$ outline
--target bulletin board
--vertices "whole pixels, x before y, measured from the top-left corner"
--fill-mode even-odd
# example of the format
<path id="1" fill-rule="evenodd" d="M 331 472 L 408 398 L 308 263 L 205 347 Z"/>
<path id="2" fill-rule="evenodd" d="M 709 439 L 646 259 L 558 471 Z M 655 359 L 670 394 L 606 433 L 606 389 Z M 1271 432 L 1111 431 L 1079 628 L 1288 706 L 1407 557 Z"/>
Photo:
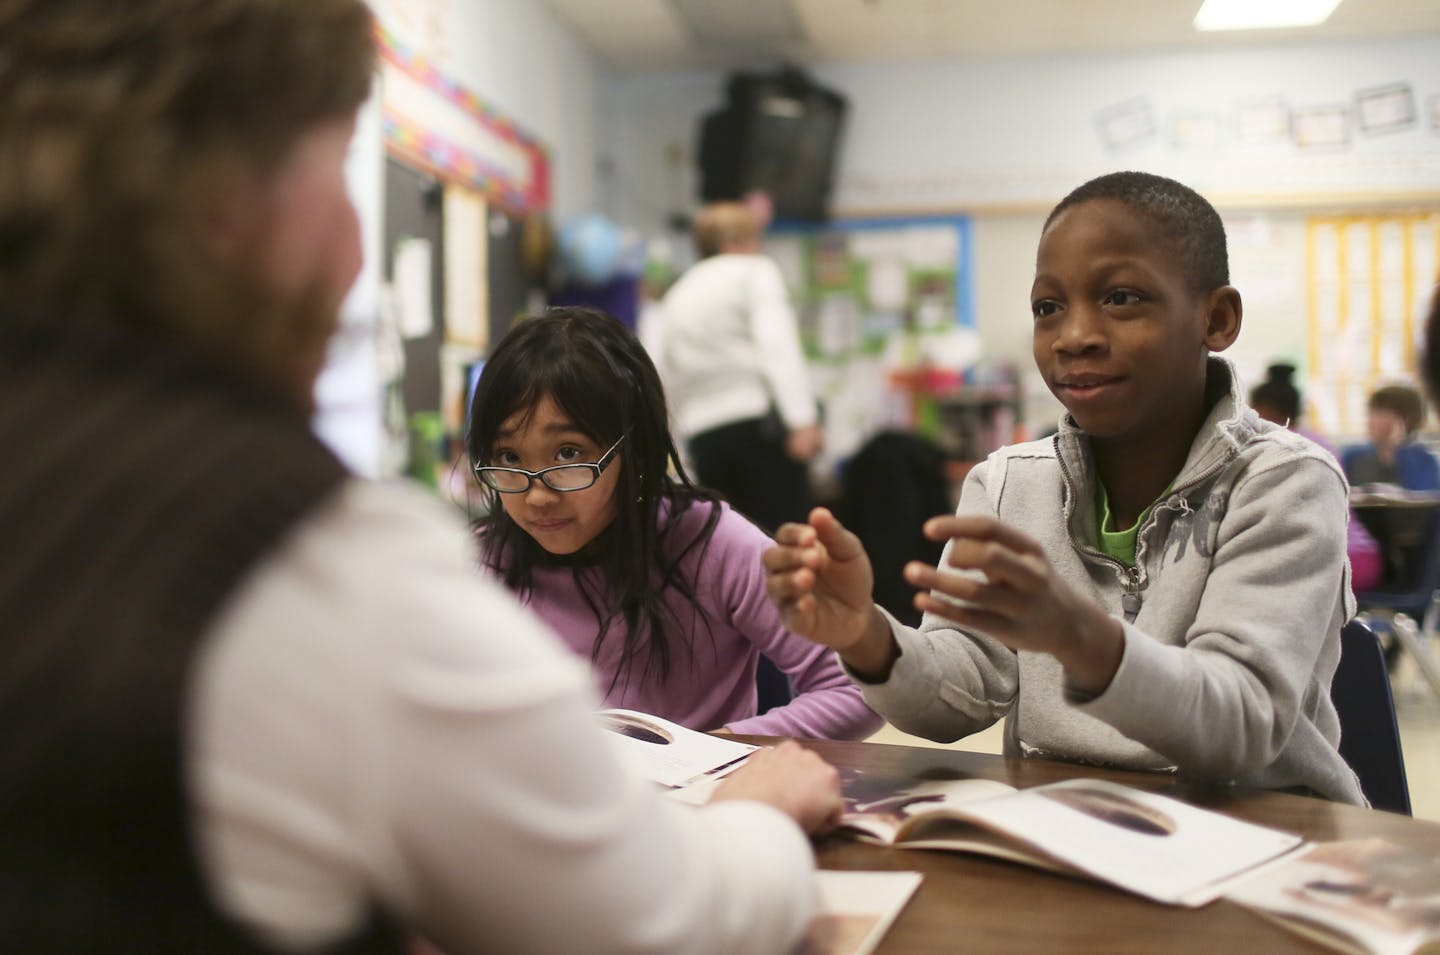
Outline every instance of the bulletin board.
<path id="1" fill-rule="evenodd" d="M 781 225 L 766 236 L 765 251 L 779 264 L 796 304 L 801 336 L 815 388 L 824 410 L 825 452 L 818 471 L 833 471 L 875 433 L 890 428 L 928 432 L 939 426 L 932 396 L 957 390 L 985 371 L 979 367 L 980 347 L 973 307 L 972 222 L 967 216 L 839 220 L 820 226 Z"/>
<path id="2" fill-rule="evenodd" d="M 1320 433 L 1347 436 L 1364 434 L 1368 396 L 1385 383 L 1418 383 L 1417 362 L 1424 332 L 1423 321 L 1440 274 L 1440 214 L 1314 216 L 1306 222 L 1307 330 L 1309 378 L 1307 418 Z"/>
<path id="3" fill-rule="evenodd" d="M 967 217 L 846 219 L 815 227 L 778 226 L 766 240 L 766 250 L 780 265 L 800 309 L 802 337 L 809 355 L 836 359 L 859 351 L 878 352 L 892 334 L 904 328 L 935 331 L 974 326 L 971 255 L 971 220 Z"/>

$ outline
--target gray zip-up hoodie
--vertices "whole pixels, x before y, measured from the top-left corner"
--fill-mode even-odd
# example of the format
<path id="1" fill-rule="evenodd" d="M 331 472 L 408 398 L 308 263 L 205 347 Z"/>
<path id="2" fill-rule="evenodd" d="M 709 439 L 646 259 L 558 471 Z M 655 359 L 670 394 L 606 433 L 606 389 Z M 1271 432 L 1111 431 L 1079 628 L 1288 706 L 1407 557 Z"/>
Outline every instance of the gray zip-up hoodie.
<path id="1" fill-rule="evenodd" d="M 1333 458 L 1310 440 L 1263 421 L 1243 404 L 1233 369 L 1225 360 L 1211 357 L 1207 385 L 1211 407 L 1177 479 L 1140 528 L 1133 570 L 1100 553 L 1097 546 L 1096 479 L 1087 437 L 1067 415 L 1054 439 L 1003 447 L 970 472 L 957 513 L 992 515 L 1037 539 L 1061 577 L 1123 622 L 1125 643 L 1121 666 L 1103 694 L 1087 699 L 1066 684 L 1060 664 L 1048 654 L 1015 651 L 928 614 L 917 631 L 890 620 L 902 653 L 886 683 L 864 685 L 866 702 L 905 732 L 940 741 L 960 739 L 1006 717 L 1006 755 L 1050 756 L 1130 769 L 1164 770 L 1265 788 L 1305 787 L 1329 799 L 1364 805 L 1356 777 L 1336 750 L 1340 727 L 1328 692 L 1340 653 L 1339 631 L 1354 609 L 1346 557 L 1347 485 Z"/>

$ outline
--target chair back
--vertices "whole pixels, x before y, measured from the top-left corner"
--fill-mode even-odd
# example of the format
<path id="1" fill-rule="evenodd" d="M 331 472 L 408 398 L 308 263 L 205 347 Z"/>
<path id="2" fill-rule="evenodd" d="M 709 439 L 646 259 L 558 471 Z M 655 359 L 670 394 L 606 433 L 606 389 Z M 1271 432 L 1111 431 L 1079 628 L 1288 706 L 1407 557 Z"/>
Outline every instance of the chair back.
<path id="1" fill-rule="evenodd" d="M 944 454 L 934 442 L 920 435 L 894 431 L 881 431 L 866 442 L 844 468 L 842 497 L 835 508 L 836 517 L 861 540 L 873 569 L 873 600 L 903 623 L 916 627 L 922 618 L 913 603 L 915 589 L 903 578 L 903 567 L 912 560 L 936 564 L 944 545 L 924 537 L 923 522 L 936 515 L 953 513 L 954 508 L 946 475 Z"/>
<path id="2" fill-rule="evenodd" d="M 788 676 L 773 662 L 763 654 L 758 657 L 757 676 L 757 715 L 765 713 L 772 709 L 789 704 L 793 696 L 793 690 Z"/>
<path id="3" fill-rule="evenodd" d="M 1411 806 L 1401 744 L 1384 652 L 1374 631 L 1361 620 L 1351 620 L 1344 625 L 1341 635 L 1341 657 L 1332 682 L 1331 695 L 1341 726 L 1340 753 L 1359 778 L 1362 790 L 1374 808 L 1411 815 Z"/>
<path id="4" fill-rule="evenodd" d="M 1440 586 L 1440 507 L 1415 512 L 1415 520 L 1423 525 L 1422 541 L 1417 558 L 1417 565 L 1409 581 L 1401 585 L 1404 589 L 1396 590 L 1380 589 L 1356 592 L 1355 596 L 1359 610 L 1387 610 L 1408 615 L 1418 623 L 1424 619 L 1433 597 Z"/>

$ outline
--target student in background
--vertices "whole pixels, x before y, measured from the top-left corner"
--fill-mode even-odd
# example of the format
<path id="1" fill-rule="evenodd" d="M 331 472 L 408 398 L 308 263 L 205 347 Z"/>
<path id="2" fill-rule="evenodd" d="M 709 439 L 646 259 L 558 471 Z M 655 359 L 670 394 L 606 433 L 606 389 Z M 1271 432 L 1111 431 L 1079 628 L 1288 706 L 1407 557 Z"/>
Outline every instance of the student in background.
<path id="1" fill-rule="evenodd" d="M 772 541 L 751 522 L 691 483 L 676 454 L 660 379 L 638 339 L 608 314 L 581 308 L 563 308 L 523 321 L 496 346 L 478 383 L 470 414 L 469 455 L 491 504 L 478 532 L 484 565 L 558 632 L 575 653 L 591 663 L 605 704 L 648 712 L 698 730 L 821 738 L 864 738 L 881 725 L 826 649 L 789 633 L 767 596 L 760 556 Z M 788 704 L 756 716 L 756 668 L 762 652 L 790 677 L 795 696 Z"/>
<path id="2" fill-rule="evenodd" d="M 876 709 L 905 731 L 936 740 L 957 740 L 1006 717 L 1005 752 L 1183 774 L 1364 803 L 1357 780 L 1338 752 L 1339 723 L 1329 695 L 1342 625 L 1355 610 L 1345 571 L 1346 486 L 1335 460 L 1312 442 L 1261 420 L 1244 404 L 1232 366 L 1218 356 L 1241 330 L 1241 297 L 1229 283 L 1224 225 L 1210 204 L 1182 184 L 1142 172 L 1102 175 L 1074 191 L 1053 209 L 1041 232 L 1031 297 L 1034 359 L 1047 384 L 1068 410 L 1054 439 L 1001 448 L 969 473 L 956 516 L 931 519 L 926 534 L 948 542 L 939 568 L 913 563 L 905 570 L 925 617 L 918 630 L 900 626 L 870 603 L 871 568 L 857 538 L 819 508 L 806 524 L 782 527 L 766 560 L 772 594 L 792 629 L 835 648 Z"/>
<path id="3" fill-rule="evenodd" d="M 358 0 L 8 0 L 0 5 L 0 442 L 9 450 L 0 486 L 0 535 L 8 544 L 0 581 L 0 947 L 13 952 L 198 953 L 397 950 L 396 929 L 422 931 L 454 955 L 485 951 L 789 951 L 811 908 L 813 854 L 801 828 L 821 831 L 841 806 L 835 772 L 794 744 L 764 753 L 698 813 L 666 801 L 625 768 L 592 715 L 597 703 L 584 668 L 503 590 L 477 578 L 464 529 L 444 505 L 415 491 L 355 480 L 308 429 L 313 389 L 342 300 L 360 265 L 360 236 L 342 172 L 356 109 L 368 94 L 375 64 L 372 16 Z"/>
<path id="4" fill-rule="evenodd" d="M 736 201 L 707 204 L 695 217 L 693 232 L 700 259 L 673 284 L 660 304 L 653 342 L 678 431 L 686 442 L 698 483 L 720 493 L 731 505 L 770 532 L 785 521 L 802 520 L 811 503 L 807 463 L 820 452 L 822 440 L 817 410 L 786 285 L 779 267 L 759 250 L 764 221 L 753 207 Z"/>
<path id="5" fill-rule="evenodd" d="M 1404 385 L 1392 385 L 1377 389 L 1368 400 L 1367 431 L 1369 442 L 1344 449 L 1341 458 L 1347 476 L 1354 485 L 1382 483 L 1395 485 L 1410 490 L 1440 490 L 1440 464 L 1429 450 L 1413 440 L 1424 420 L 1423 400 L 1418 390 Z"/>
<path id="6" fill-rule="evenodd" d="M 1323 437 L 1302 427 L 1300 423 L 1302 402 L 1300 393 L 1293 383 L 1295 366 L 1287 363 L 1276 363 L 1267 367 L 1266 380 L 1251 390 L 1250 404 L 1261 418 L 1305 436 L 1338 458 L 1335 448 Z M 1357 592 L 1369 590 L 1378 585 L 1382 576 L 1383 565 L 1380 547 L 1358 516 L 1352 510 L 1347 526 L 1347 556 L 1350 564 L 1352 589 Z"/>
<path id="7" fill-rule="evenodd" d="M 1346 448 L 1341 455 L 1342 465 L 1352 486 L 1383 484 L 1414 491 L 1440 490 L 1440 463 L 1428 449 L 1413 439 L 1424 420 L 1424 401 L 1416 389 L 1402 385 L 1380 387 L 1369 397 L 1367 421 L 1368 443 Z M 1404 591 L 1415 585 L 1425 543 L 1423 533 L 1417 533 L 1415 516 L 1391 509 L 1362 509 L 1358 515 L 1379 546 L 1383 559 L 1382 587 Z"/>

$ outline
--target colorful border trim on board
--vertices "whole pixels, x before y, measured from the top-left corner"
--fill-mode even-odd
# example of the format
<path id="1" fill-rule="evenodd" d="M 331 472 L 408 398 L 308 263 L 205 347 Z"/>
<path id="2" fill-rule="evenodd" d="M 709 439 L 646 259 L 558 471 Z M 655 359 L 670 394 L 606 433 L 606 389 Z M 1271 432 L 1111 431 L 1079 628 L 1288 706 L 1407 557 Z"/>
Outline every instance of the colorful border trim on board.
<path id="1" fill-rule="evenodd" d="M 388 30 L 377 26 L 376 34 L 382 69 L 382 134 L 388 149 L 399 157 L 442 178 L 463 183 L 482 192 L 489 201 L 517 213 L 545 210 L 551 200 L 548 150 L 533 137 L 444 74 Z"/>

